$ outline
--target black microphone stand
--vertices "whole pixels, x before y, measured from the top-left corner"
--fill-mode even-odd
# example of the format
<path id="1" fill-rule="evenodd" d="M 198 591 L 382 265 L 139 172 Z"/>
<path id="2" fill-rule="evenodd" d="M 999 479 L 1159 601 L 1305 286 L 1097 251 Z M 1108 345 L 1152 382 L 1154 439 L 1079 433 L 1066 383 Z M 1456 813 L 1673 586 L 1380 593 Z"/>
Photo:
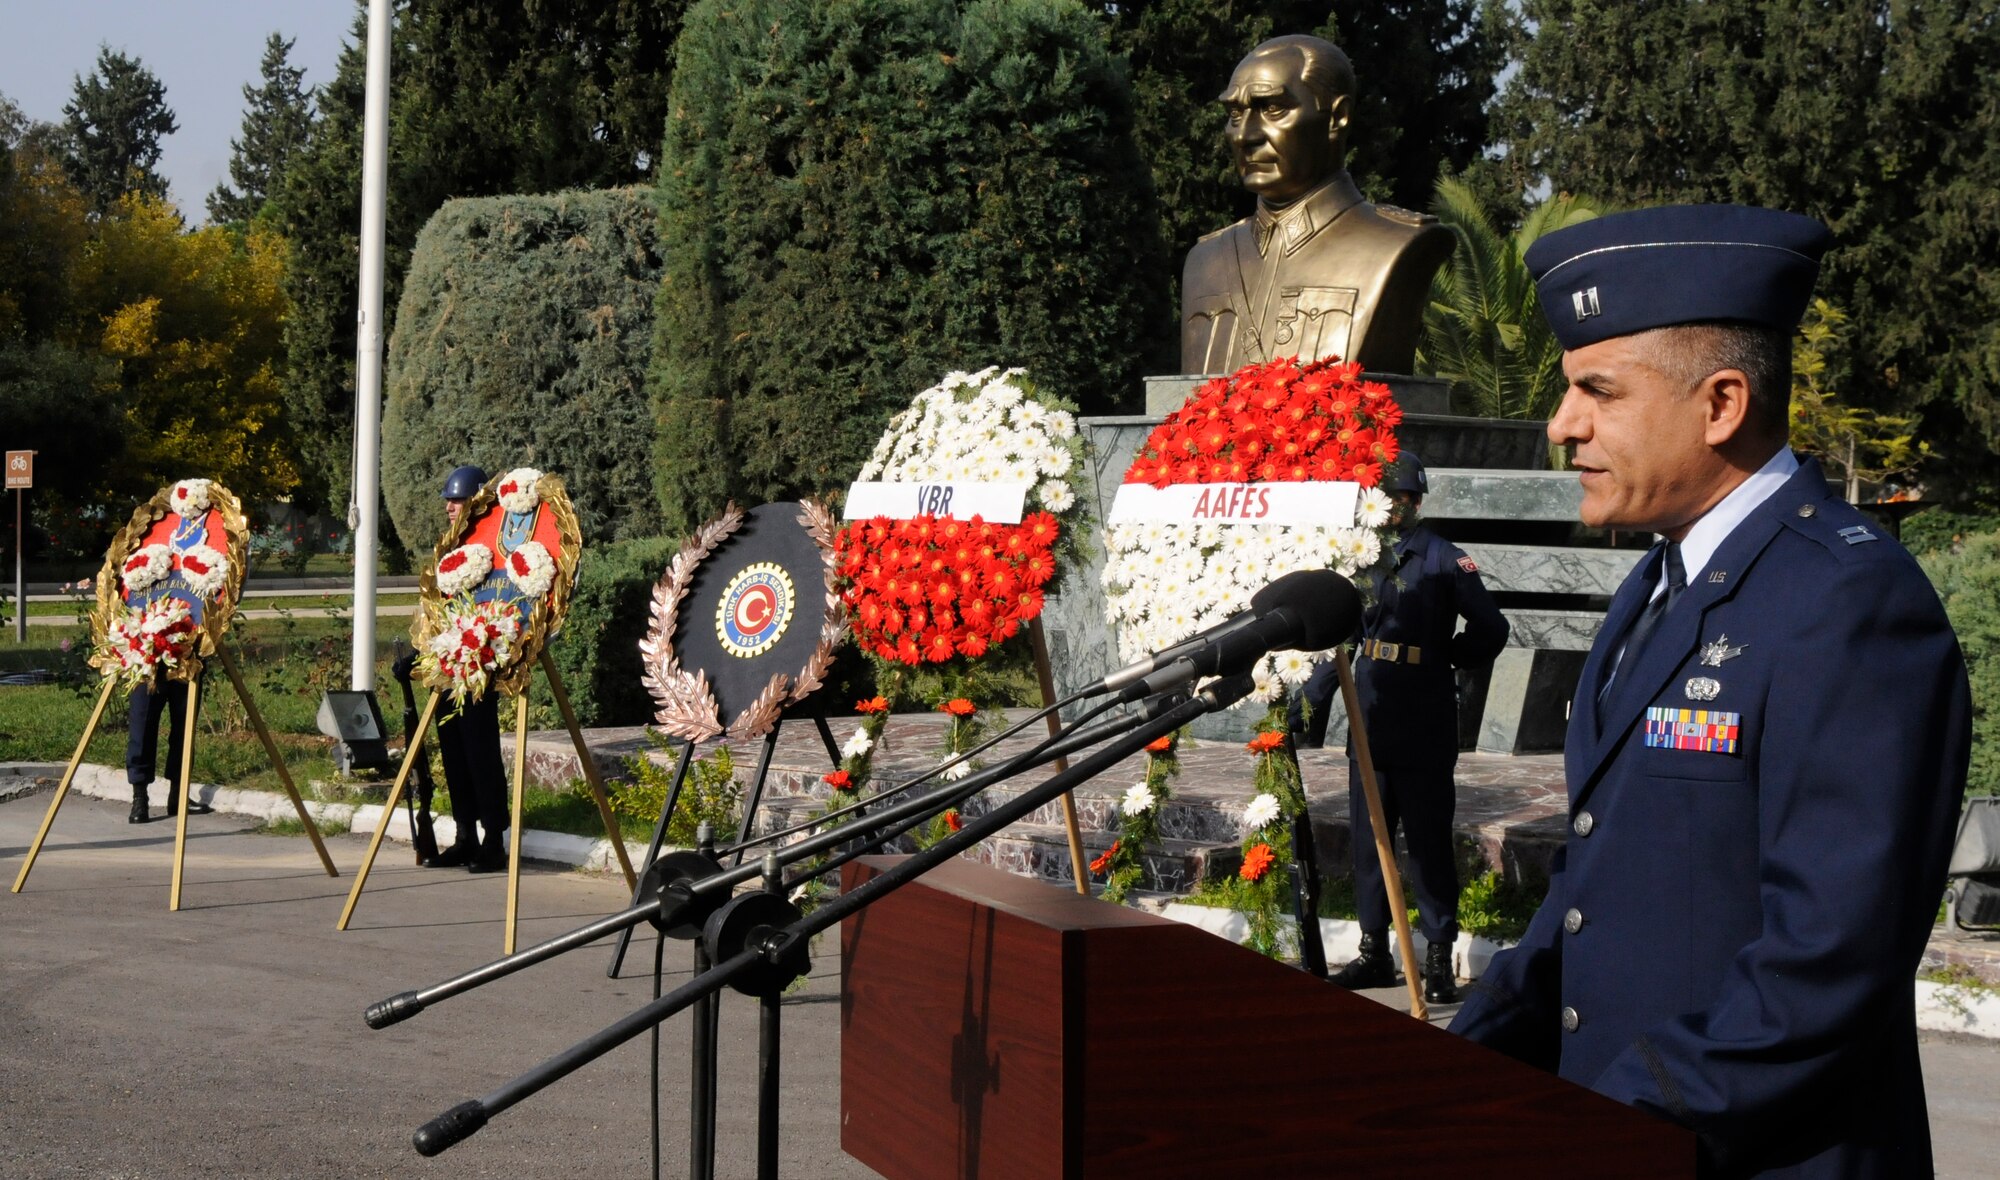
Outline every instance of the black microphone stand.
<path id="1" fill-rule="evenodd" d="M 802 916 L 784 895 L 767 890 L 739 895 L 717 908 L 704 925 L 703 942 L 712 966 L 685 984 L 554 1056 L 482 1098 L 458 1104 L 417 1129 L 412 1143 L 422 1155 L 434 1156 L 475 1133 L 494 1116 L 726 986 L 763 998 L 776 996 L 808 968 L 809 939 L 1121 761 L 1194 718 L 1234 702 L 1251 689 L 1248 674 L 1230 678 L 1136 726 L 925 851 L 903 861 L 855 889 Z M 759 1175 L 775 1175 L 776 1103 L 766 1112 L 760 1108 L 759 1151 Z M 776 1022 L 770 1027 L 774 1061 L 767 1075 L 775 1085 Z M 761 1125 L 767 1112 L 772 1128 Z"/>

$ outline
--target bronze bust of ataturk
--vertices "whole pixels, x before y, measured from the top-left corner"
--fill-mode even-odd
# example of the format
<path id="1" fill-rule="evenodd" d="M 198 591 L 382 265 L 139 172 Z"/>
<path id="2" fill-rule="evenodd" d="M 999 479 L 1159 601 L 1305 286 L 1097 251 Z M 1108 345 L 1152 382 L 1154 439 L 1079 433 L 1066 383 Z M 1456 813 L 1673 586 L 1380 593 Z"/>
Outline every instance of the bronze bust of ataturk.
<path id="1" fill-rule="evenodd" d="M 1261 43 L 1238 64 L 1221 99 L 1228 116 L 1226 135 L 1242 183 L 1259 198 L 1255 214 L 1201 239 L 1186 257 L 1182 293 L 1182 372 L 1192 374 L 1228 373 L 1245 364 L 1293 355 L 1309 360 L 1332 356 L 1360 362 L 1369 371 L 1408 373 L 1412 367 L 1430 282 L 1454 248 L 1454 235 L 1431 217 L 1365 201 L 1344 167 L 1354 88 L 1353 69 L 1342 51 L 1320 38 L 1288 35 Z"/>

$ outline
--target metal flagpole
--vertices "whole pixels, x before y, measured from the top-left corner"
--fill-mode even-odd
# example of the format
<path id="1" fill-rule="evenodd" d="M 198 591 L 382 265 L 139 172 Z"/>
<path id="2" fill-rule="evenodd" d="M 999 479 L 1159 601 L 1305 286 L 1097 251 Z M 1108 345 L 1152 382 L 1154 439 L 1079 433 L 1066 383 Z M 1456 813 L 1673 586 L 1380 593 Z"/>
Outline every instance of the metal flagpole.
<path id="1" fill-rule="evenodd" d="M 383 271 L 391 11 L 391 0 L 370 0 L 367 42 L 356 371 L 355 459 L 349 517 L 354 536 L 355 574 L 351 689 L 366 692 L 373 689 L 376 615 L 376 571 L 378 529 L 380 423 L 383 361 Z"/>

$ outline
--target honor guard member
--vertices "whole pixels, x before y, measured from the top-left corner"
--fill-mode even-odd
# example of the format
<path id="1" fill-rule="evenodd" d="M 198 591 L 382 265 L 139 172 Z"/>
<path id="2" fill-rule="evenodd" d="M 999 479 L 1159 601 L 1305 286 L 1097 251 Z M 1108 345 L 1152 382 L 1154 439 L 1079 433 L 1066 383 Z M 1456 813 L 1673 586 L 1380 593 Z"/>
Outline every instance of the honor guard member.
<path id="1" fill-rule="evenodd" d="M 438 745 L 456 832 L 453 843 L 425 863 L 431 867 L 465 867 L 474 874 L 505 870 L 508 860 L 502 834 L 508 826 L 504 768 L 501 755 L 497 701 L 491 690 L 479 700 L 467 701 L 457 714 L 438 721 Z M 488 481 L 484 470 L 471 465 L 457 467 L 447 476 L 442 493 L 449 528 L 456 524 L 468 501 Z M 397 676 L 407 676 L 417 654 L 413 652 L 401 657 L 406 664 L 397 668 Z"/>
<path id="2" fill-rule="evenodd" d="M 1563 355 L 1568 387 L 1547 431 L 1581 473 L 1583 523 L 1661 537 L 1616 594 L 1578 683 L 1565 749 L 1569 829 L 1544 902 L 1519 946 L 1498 955 L 1453 1022 L 1452 1030 L 1694 1130 L 1707 1173 L 1829 1177 L 1931 1175 L 1932 1167 L 1911 984 L 1934 920 L 1969 760 L 1970 704 L 1965 664 L 1936 592 L 1900 545 L 1831 492 L 1819 464 L 1787 447 L 1791 342 L 1831 235 L 1811 217 L 1732 205 L 1655 208 L 1602 217 L 1540 238 L 1525 256 Z"/>
<path id="3" fill-rule="evenodd" d="M 137 824 L 149 822 L 149 789 L 155 773 L 159 725 L 164 711 L 168 720 L 167 770 L 169 785 L 165 816 L 177 816 L 182 800 L 181 770 L 186 732 L 193 719 L 187 716 L 188 682 L 161 677 L 149 684 L 135 685 L 130 695 L 126 768 L 133 795 L 127 822 Z M 213 809 L 189 796 L 187 803 L 189 815 L 209 814 Z"/>
<path id="4" fill-rule="evenodd" d="M 1473 560 L 1416 519 L 1429 485 L 1421 458 L 1404 451 L 1387 487 L 1393 499 L 1392 524 L 1400 529 L 1391 573 L 1377 575 L 1362 624 L 1355 678 L 1390 840 L 1400 822 L 1412 864 L 1421 931 L 1428 944 L 1424 973 L 1426 1000 L 1448 1004 L 1458 999 L 1451 952 L 1459 931 L 1456 919 L 1459 884 L 1452 830 L 1459 737 L 1455 671 L 1489 664 L 1505 645 L 1510 627 L 1486 590 Z M 1357 909 L 1362 929 L 1360 955 L 1334 975 L 1333 982 L 1347 988 L 1392 986 L 1397 976 L 1388 938 L 1390 911 L 1359 771 L 1350 748 L 1349 789 L 1352 858 Z M 1322 746 L 1338 680 L 1334 664 L 1322 662 L 1306 685 L 1305 744 Z"/>

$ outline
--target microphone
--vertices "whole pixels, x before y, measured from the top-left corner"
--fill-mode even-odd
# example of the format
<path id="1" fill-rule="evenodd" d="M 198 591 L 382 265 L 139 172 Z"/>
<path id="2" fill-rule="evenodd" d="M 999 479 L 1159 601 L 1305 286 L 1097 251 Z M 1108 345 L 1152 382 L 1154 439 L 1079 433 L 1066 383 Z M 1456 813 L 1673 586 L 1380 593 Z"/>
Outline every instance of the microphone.
<path id="1" fill-rule="evenodd" d="M 1348 580 L 1329 569 L 1295 571 L 1274 581 L 1253 595 L 1251 608 L 1200 637 L 1161 652 L 1152 662 L 1166 661 L 1120 690 L 1121 700 L 1162 692 L 1202 676 L 1229 676 L 1248 670 L 1270 650 L 1319 650 L 1332 646 L 1354 630 L 1362 609 L 1359 594 Z"/>

